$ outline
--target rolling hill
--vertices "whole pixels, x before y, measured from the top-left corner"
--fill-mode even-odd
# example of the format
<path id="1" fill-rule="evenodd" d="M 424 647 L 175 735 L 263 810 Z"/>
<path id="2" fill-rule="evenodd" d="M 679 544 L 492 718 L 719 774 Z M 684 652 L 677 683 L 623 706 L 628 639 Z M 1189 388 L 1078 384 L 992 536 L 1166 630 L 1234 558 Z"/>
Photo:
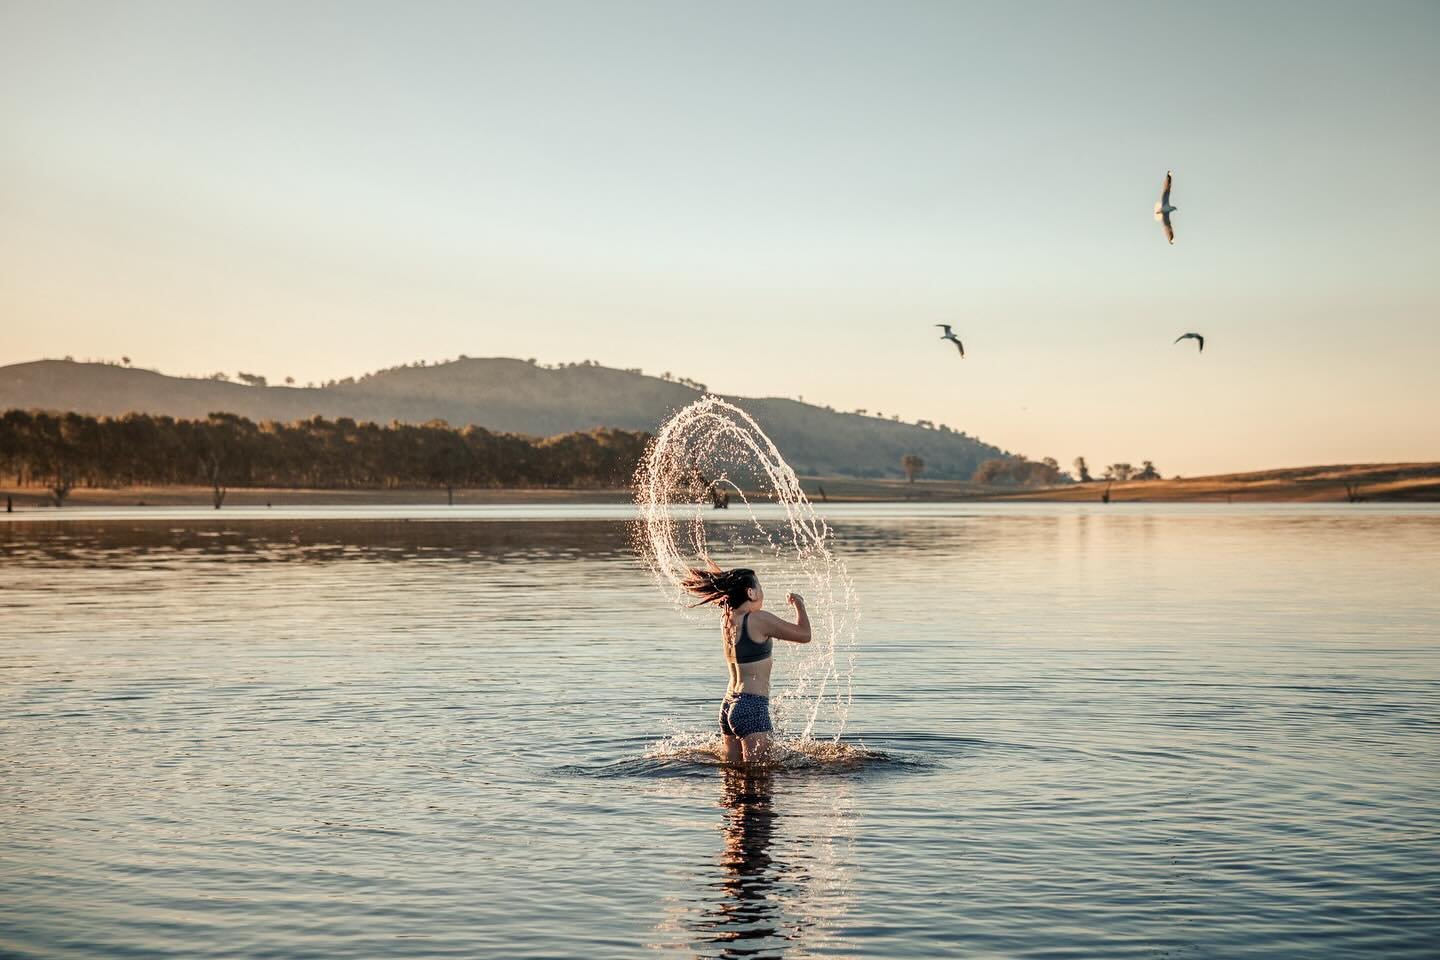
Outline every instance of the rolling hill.
<path id="1" fill-rule="evenodd" d="M 510 358 L 465 358 L 435 365 L 398 367 L 321 387 L 252 386 L 217 380 L 176 377 L 142 369 L 65 360 L 43 360 L 0 367 L 0 409 L 46 409 L 115 417 L 132 411 L 197 419 L 221 410 L 258 420 L 296 421 L 317 415 L 382 423 L 444 420 L 456 427 L 473 424 L 493 430 L 539 436 L 603 427 L 653 431 L 671 413 L 702 395 L 692 386 L 636 372 L 586 364 L 549 368 Z M 869 477 L 899 476 L 901 457 L 912 453 L 924 458 L 927 478 L 968 479 L 980 462 L 1005 452 L 965 434 L 833 410 L 784 398 L 725 397 L 755 417 L 799 473 Z"/>

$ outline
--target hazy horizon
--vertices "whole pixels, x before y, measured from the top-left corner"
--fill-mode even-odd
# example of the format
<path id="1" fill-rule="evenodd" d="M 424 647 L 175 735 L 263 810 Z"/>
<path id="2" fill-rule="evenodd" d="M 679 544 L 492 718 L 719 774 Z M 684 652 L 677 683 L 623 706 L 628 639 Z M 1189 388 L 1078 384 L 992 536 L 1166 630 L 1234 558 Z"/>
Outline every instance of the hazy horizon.
<path id="1" fill-rule="evenodd" d="M 434 4 L 0 4 L 0 311 L 6 320 L 0 365 L 59 356 L 120 359 L 175 375 L 248 372 L 317 383 L 423 359 L 502 356 L 673 372 L 735 396 L 779 396 L 938 421 L 1027 456 L 1106 463 L 1150 459 L 1168 476 L 1329 463 L 1440 460 L 1440 395 L 1433 370 L 1440 339 L 1434 196 L 1423 175 L 1440 145 L 1440 8 L 1432 4 L 1108 5 L 970 5 Z M 1150 213 L 1166 169 L 1175 170 L 1176 244 L 1168 247 Z M 968 359 L 937 338 L 936 322 L 954 324 Z M 1204 354 L 1173 338 L 1192 329 L 1207 336 Z"/>

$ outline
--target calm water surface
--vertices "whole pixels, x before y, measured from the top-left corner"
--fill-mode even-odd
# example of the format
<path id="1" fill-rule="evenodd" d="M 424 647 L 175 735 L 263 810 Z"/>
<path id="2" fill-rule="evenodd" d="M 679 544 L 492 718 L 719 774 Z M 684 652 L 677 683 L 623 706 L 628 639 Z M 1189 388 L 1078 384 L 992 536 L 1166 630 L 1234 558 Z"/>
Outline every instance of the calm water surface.
<path id="1" fill-rule="evenodd" d="M 682 745 L 711 735 L 724 680 L 716 624 L 671 610 L 633 557 L 620 508 L 253 512 L 121 511 L 0 523 L 0 952 L 13 957 L 1202 957 L 1432 957 L 1440 929 L 1440 511 L 1432 508 L 1124 506 L 830 508 L 863 608 L 847 740 L 872 755 L 747 778 L 703 762 Z M 778 596 L 784 572 L 761 570 Z"/>

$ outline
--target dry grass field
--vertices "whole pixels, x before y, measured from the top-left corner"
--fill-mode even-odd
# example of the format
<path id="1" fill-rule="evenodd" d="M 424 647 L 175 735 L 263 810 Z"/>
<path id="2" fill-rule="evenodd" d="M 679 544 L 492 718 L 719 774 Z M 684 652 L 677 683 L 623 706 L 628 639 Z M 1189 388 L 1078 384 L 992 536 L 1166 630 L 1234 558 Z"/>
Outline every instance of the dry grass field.
<path id="1" fill-rule="evenodd" d="M 1440 500 L 1440 463 L 1314 466 L 1180 479 L 1107 483 L 1103 481 L 1027 491 L 1013 491 L 1002 496 L 1007 499 L 1042 500 L 1100 500 L 1108 485 L 1111 502 L 1202 501 L 1256 502 L 1300 502 Z"/>

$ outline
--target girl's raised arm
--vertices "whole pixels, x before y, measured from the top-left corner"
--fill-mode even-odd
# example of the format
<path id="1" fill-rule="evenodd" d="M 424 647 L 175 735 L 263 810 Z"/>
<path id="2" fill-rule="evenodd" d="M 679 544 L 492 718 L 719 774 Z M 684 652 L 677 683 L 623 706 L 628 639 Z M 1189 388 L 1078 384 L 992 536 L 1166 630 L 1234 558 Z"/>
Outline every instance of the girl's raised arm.
<path id="1" fill-rule="evenodd" d="M 799 643 L 809 643 L 812 637 L 810 624 L 803 597 L 794 593 L 788 593 L 785 599 L 795 608 L 798 623 L 792 624 L 766 611 L 760 611 L 758 615 L 762 619 L 759 626 L 766 635 L 788 641 Z"/>

